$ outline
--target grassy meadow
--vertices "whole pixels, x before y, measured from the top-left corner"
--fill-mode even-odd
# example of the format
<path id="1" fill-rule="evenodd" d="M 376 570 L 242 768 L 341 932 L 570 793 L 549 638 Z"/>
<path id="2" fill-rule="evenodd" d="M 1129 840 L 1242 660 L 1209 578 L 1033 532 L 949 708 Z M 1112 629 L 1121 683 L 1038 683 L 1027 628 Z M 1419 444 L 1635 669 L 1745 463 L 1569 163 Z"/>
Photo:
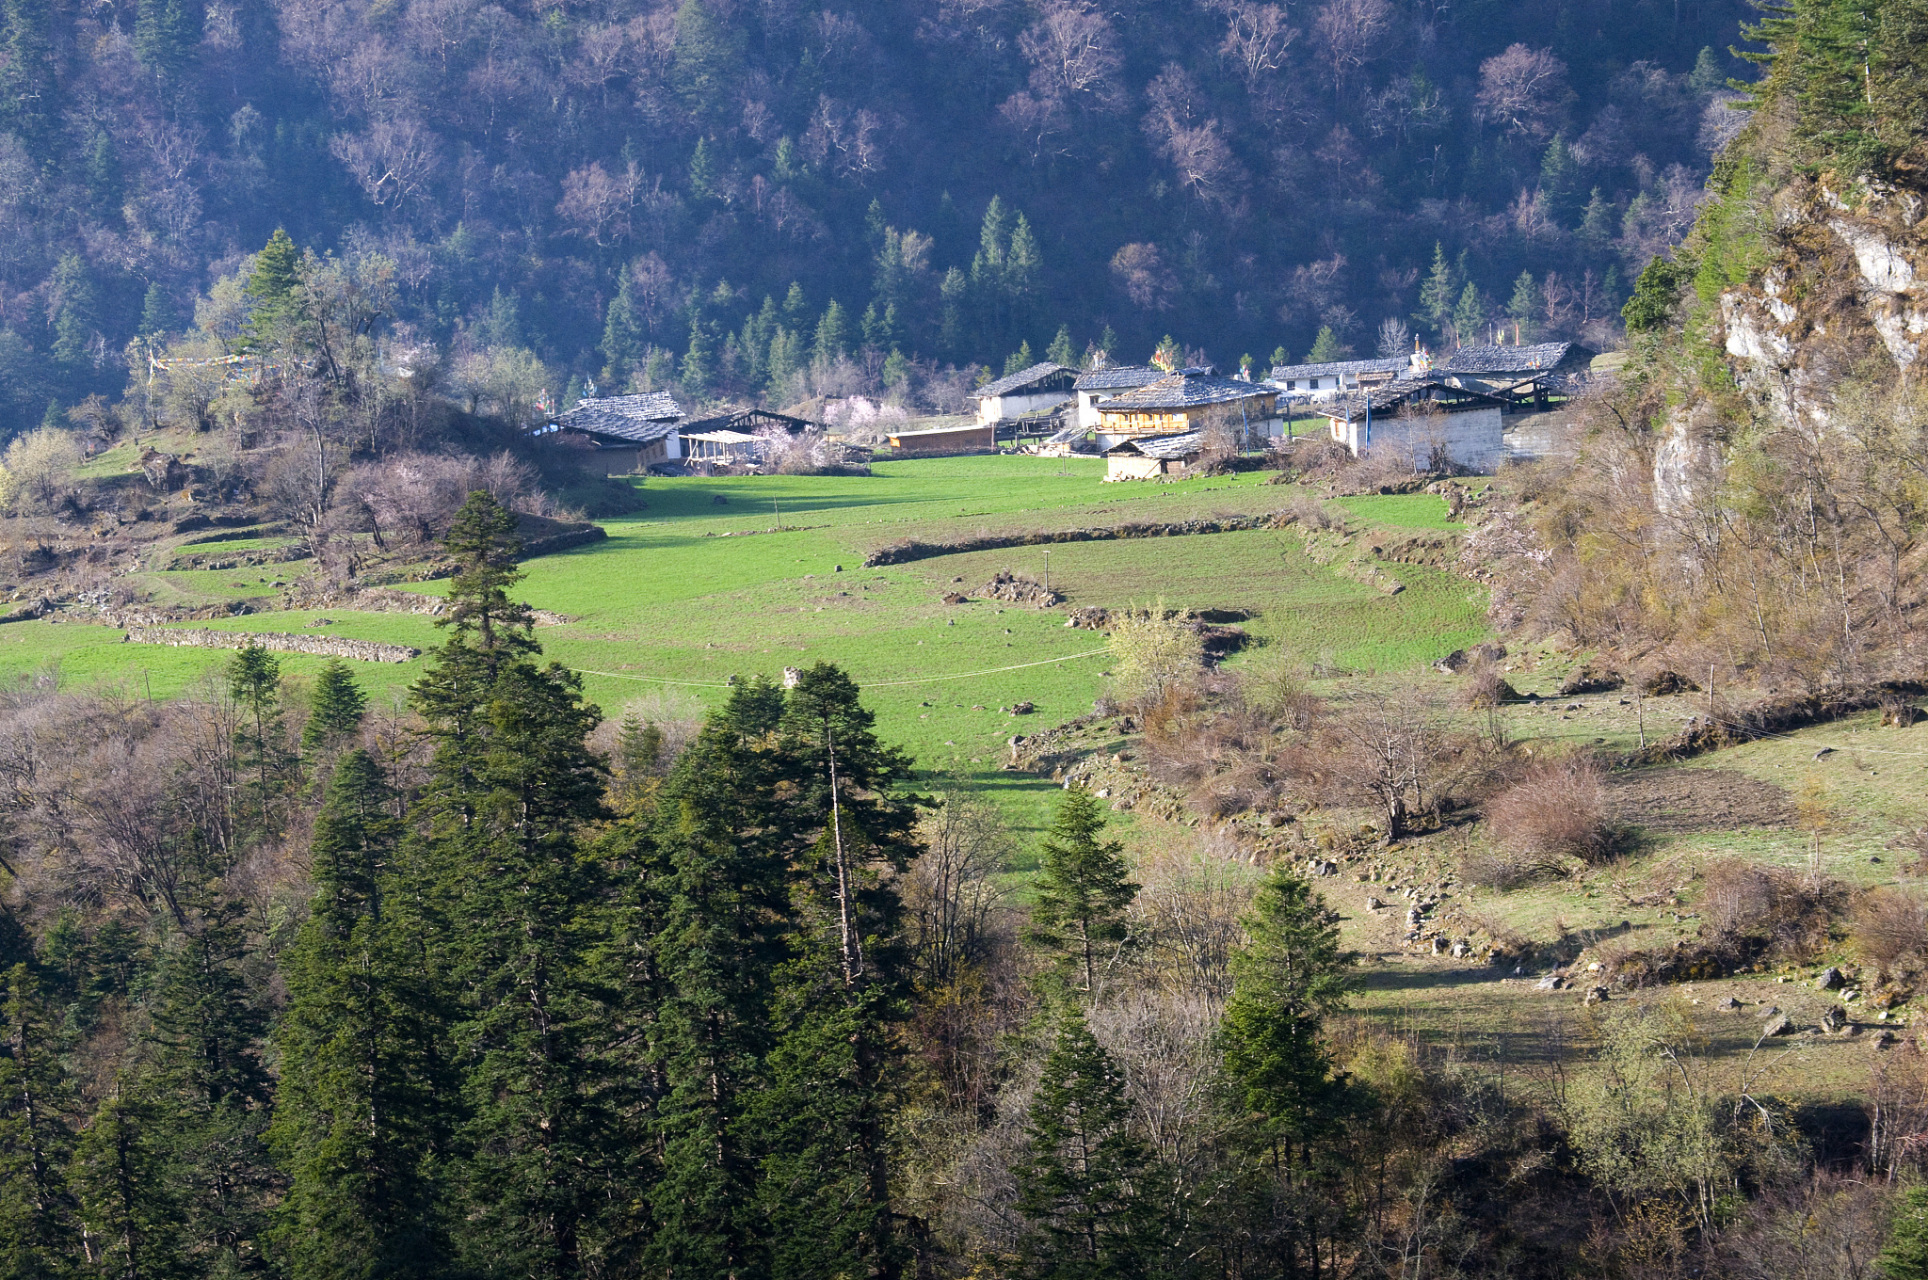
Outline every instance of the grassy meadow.
<path id="1" fill-rule="evenodd" d="M 1049 784 L 997 772 L 1009 737 L 1086 712 L 1105 687 L 1103 638 L 1065 625 L 1065 614 L 984 601 L 945 606 L 943 593 L 978 589 L 1002 568 L 1043 578 L 1045 547 L 968 553 L 873 569 L 861 567 L 868 552 L 893 542 L 1263 512 L 1289 505 L 1297 493 L 1255 473 L 1166 484 L 1103 485 L 1101 460 L 989 456 L 881 462 L 872 477 L 651 478 L 644 483 L 645 510 L 604 523 L 607 541 L 526 562 L 521 594 L 531 605 L 572 619 L 539 631 L 547 656 L 582 672 L 589 696 L 613 717 L 634 702 L 714 706 L 730 676 L 779 676 L 784 667 L 835 661 L 865 686 L 882 731 L 932 772 L 964 772 L 1005 800 L 1023 826 L 1036 825 Z M 1484 636 L 1484 592 L 1467 581 L 1422 568 L 1394 567 L 1406 590 L 1392 597 L 1309 560 L 1292 532 L 1256 531 L 1184 537 L 1062 544 L 1050 548 L 1049 582 L 1075 605 L 1146 604 L 1248 610 L 1253 637 L 1327 666 L 1363 671 L 1407 669 Z M 178 555 L 266 550 L 280 540 L 240 535 L 158 551 L 138 583 L 156 603 L 250 602 L 256 612 L 196 625 L 223 629 L 325 633 L 430 648 L 440 635 L 427 617 L 344 611 L 281 611 L 278 587 L 308 570 L 303 562 L 222 569 L 168 569 Z M 173 697 L 227 659 L 223 652 L 122 644 L 118 630 L 35 621 L 0 628 L 0 674 L 57 664 L 64 684 L 120 683 L 136 693 Z M 1394 528 L 1448 529 L 1443 500 L 1424 495 L 1344 499 L 1351 521 Z M 421 662 L 357 666 L 364 684 L 381 696 L 398 696 L 420 669 Z M 284 654 L 284 668 L 298 677 L 321 660 Z M 1037 707 L 1027 718 L 1000 710 L 1025 700 Z"/>

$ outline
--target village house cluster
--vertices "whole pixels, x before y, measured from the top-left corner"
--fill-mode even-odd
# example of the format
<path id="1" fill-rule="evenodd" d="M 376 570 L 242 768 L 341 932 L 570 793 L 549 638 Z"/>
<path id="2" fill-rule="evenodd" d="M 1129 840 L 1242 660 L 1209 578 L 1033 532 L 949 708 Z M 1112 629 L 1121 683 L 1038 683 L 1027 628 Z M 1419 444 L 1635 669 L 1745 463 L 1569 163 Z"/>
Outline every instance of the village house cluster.
<path id="1" fill-rule="evenodd" d="M 1267 377 L 1225 376 L 1212 367 L 1102 366 L 1085 370 L 1045 361 L 987 383 L 976 391 L 976 413 L 888 433 L 890 450 L 904 456 L 988 452 L 1009 441 L 1045 455 L 1102 454 L 1107 460 L 1107 480 L 1146 479 L 1183 474 L 1214 450 L 1248 451 L 1273 447 L 1307 429 L 1324 432 L 1355 455 L 1396 456 L 1423 470 L 1452 466 L 1487 472 L 1506 454 L 1507 418 L 1544 411 L 1585 376 L 1591 354 L 1567 342 L 1520 345 L 1484 344 L 1462 347 L 1438 362 L 1421 346 L 1407 356 L 1276 366 Z M 817 426 L 806 419 L 760 409 L 689 419 L 669 392 L 587 397 L 537 429 L 559 440 L 597 451 L 611 475 L 721 465 L 753 465 L 768 459 L 773 445 Z"/>

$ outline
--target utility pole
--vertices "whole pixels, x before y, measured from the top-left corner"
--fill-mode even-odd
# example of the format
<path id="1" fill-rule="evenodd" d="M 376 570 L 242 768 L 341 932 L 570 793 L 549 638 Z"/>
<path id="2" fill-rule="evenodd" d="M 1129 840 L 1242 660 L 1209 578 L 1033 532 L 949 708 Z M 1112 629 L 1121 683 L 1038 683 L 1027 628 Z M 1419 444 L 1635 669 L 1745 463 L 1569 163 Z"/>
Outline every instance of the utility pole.
<path id="1" fill-rule="evenodd" d="M 1044 589 L 1049 592 L 1049 550 L 1043 552 L 1044 571 L 1043 572 L 1044 577 L 1043 584 Z"/>

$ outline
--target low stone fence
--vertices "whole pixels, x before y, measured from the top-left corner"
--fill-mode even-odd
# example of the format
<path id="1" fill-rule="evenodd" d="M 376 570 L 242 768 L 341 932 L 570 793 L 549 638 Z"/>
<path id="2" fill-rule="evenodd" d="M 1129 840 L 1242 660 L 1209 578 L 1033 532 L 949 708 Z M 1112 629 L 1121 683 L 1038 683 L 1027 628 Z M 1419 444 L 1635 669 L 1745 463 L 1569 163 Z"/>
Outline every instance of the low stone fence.
<path id="1" fill-rule="evenodd" d="M 238 650 L 253 645 L 268 650 L 373 662 L 404 663 L 418 656 L 420 651 L 412 647 L 372 642 L 340 637 L 267 632 L 247 633 L 181 628 L 136 627 L 127 628 L 127 642 L 181 647 L 201 647 Z"/>
<path id="2" fill-rule="evenodd" d="M 1284 527 L 1295 518 L 1289 510 L 1251 515 L 1157 523 L 1131 523 L 1112 526 L 983 536 L 944 543 L 908 541 L 876 549 L 864 560 L 865 567 L 892 565 L 959 553 L 1061 543 L 1184 536 Z"/>

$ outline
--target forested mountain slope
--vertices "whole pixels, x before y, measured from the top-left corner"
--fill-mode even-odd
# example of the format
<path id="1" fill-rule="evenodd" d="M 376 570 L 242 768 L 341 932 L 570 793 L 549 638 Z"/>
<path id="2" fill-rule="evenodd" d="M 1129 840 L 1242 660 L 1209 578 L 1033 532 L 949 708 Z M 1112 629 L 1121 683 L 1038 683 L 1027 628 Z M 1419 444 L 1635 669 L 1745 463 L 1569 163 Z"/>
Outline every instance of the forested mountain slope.
<path id="1" fill-rule="evenodd" d="M 0 431 L 39 422 L 48 405 L 125 386 L 128 342 L 188 330 L 197 301 L 282 226 L 304 250 L 385 259 L 396 287 L 392 318 L 442 349 L 533 350 L 550 375 L 679 382 L 692 392 L 788 396 L 806 365 L 853 382 L 913 381 L 915 361 L 1001 363 L 1027 341 L 1040 356 L 1063 324 L 1076 353 L 1106 334 L 1133 359 L 1166 331 L 1222 362 L 1311 346 L 1376 348 L 1386 319 L 1443 339 L 1505 323 L 1606 342 L 1631 275 L 1687 228 L 1714 147 L 1738 119 L 1723 106 L 1744 4 L 1637 0 L 1330 0 L 1326 3 L 955 0 L 814 5 L 792 0 L 380 0 L 102 0 L 7 0 L 0 114 Z"/>

